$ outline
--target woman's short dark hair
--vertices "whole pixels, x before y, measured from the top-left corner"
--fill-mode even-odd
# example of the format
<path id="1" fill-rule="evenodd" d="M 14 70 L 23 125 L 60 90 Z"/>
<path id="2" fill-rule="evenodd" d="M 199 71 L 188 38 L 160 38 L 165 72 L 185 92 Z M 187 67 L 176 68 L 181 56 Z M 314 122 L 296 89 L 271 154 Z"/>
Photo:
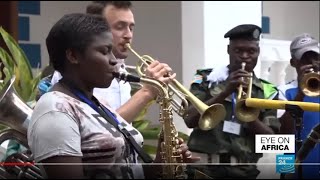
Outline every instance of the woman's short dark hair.
<path id="1" fill-rule="evenodd" d="M 87 6 L 86 11 L 89 14 L 93 14 L 102 15 L 104 10 L 106 6 L 111 5 L 115 6 L 116 8 L 123 9 L 129 9 L 133 6 L 132 5 L 131 1 L 93 1 Z"/>
<path id="2" fill-rule="evenodd" d="M 64 65 L 66 61 L 66 51 L 69 49 L 79 52 L 84 52 L 85 50 L 92 41 L 94 36 L 98 35 L 104 32 L 110 32 L 110 28 L 107 22 L 102 16 L 94 15 L 79 13 L 71 13 L 63 16 L 51 29 L 46 39 L 46 44 L 48 52 L 51 66 L 52 65 L 56 71 L 57 69 L 61 74 L 64 69 Z"/>

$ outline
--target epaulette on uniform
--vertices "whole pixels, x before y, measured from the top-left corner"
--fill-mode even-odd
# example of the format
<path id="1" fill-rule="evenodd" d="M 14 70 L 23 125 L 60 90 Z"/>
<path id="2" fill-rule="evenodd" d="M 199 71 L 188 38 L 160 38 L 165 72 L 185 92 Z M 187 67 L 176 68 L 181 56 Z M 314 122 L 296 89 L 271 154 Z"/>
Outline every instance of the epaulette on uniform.
<path id="1" fill-rule="evenodd" d="M 206 75 L 210 74 L 213 69 L 214 68 L 207 68 L 205 69 L 199 69 L 197 70 L 197 74 L 206 74 Z"/>
<path id="2" fill-rule="evenodd" d="M 272 83 L 263 79 L 259 79 L 261 78 L 258 79 L 261 81 L 263 87 L 264 93 L 264 97 L 267 99 L 273 99 L 273 97 L 277 94 L 278 90 L 278 88 Z"/>
<path id="3" fill-rule="evenodd" d="M 275 88 L 277 88 L 276 85 L 275 85 L 272 83 L 266 80 L 259 78 L 260 81 L 265 84 L 268 84 L 274 87 Z"/>
<path id="4" fill-rule="evenodd" d="M 211 73 L 212 69 L 213 68 L 209 68 L 205 69 L 200 69 L 196 70 L 196 74 L 193 76 L 193 80 L 192 80 L 191 84 L 195 83 L 200 84 L 205 80 L 206 80 L 206 77 Z"/>

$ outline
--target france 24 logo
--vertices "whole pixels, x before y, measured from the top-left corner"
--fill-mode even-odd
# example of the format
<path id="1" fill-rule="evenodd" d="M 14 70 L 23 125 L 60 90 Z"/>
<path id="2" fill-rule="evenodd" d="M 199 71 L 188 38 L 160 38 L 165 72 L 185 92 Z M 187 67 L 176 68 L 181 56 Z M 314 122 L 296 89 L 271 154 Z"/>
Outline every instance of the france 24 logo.
<path id="1" fill-rule="evenodd" d="M 276 173 L 295 173 L 295 155 L 276 155 Z"/>

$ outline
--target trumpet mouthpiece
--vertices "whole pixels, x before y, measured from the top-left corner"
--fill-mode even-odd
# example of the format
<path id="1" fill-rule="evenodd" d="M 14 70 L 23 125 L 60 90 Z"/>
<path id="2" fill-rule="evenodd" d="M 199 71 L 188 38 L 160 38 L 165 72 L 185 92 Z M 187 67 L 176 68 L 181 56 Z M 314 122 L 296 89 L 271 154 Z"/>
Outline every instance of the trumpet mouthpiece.
<path id="1" fill-rule="evenodd" d="M 125 47 L 130 48 L 130 43 L 126 43 L 125 46 Z"/>
<path id="2" fill-rule="evenodd" d="M 243 61 L 241 64 L 242 69 L 244 70 L 246 65 L 245 61 L 244 63 Z"/>

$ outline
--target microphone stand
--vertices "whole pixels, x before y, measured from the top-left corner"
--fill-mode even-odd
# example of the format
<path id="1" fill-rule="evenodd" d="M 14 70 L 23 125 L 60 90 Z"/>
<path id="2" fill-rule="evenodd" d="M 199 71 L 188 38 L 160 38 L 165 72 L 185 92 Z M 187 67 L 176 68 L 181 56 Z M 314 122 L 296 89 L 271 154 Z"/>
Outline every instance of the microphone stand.
<path id="1" fill-rule="evenodd" d="M 301 138 L 301 130 L 303 126 L 303 112 L 304 112 L 302 108 L 297 105 L 293 105 L 287 104 L 285 106 L 285 110 L 290 113 L 291 117 L 293 117 L 295 122 L 296 131 L 297 133 L 295 141 L 296 141 L 296 152 L 298 152 L 302 145 L 303 140 Z M 298 165 L 298 178 L 301 179 L 302 179 L 302 166 L 300 165 Z"/>

